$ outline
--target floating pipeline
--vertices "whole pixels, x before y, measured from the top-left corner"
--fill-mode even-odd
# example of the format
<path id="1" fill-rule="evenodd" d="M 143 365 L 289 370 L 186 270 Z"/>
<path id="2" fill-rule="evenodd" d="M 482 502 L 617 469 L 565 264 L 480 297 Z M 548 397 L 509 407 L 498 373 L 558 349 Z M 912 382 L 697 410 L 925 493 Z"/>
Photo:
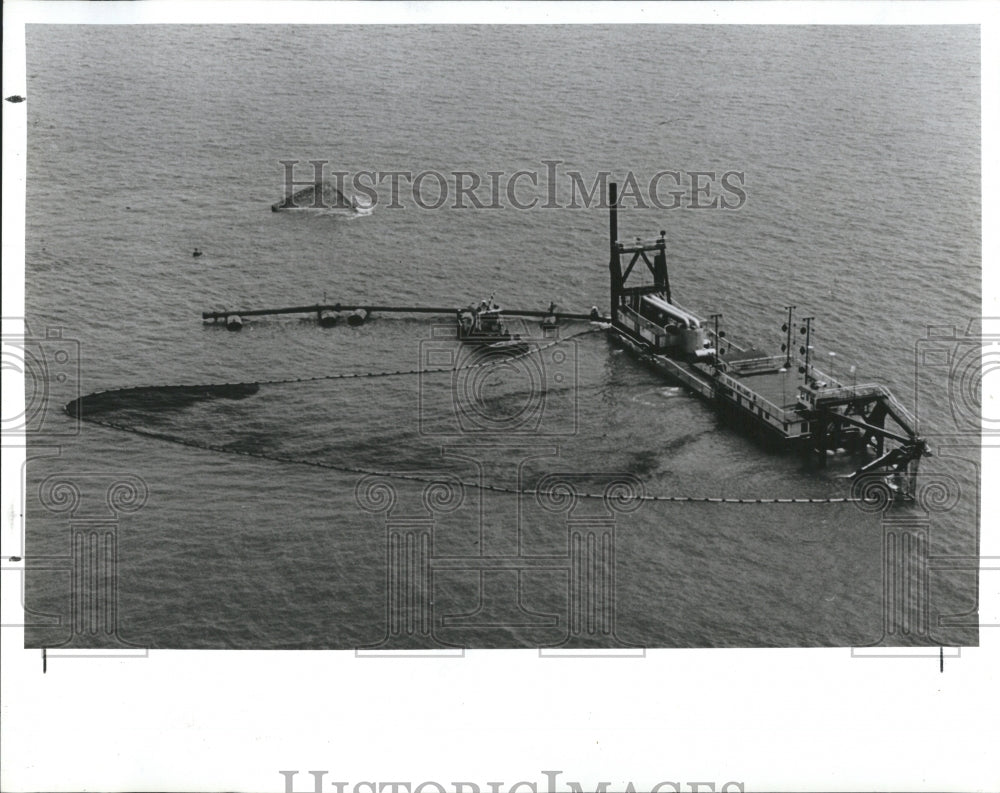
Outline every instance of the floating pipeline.
<path id="1" fill-rule="evenodd" d="M 73 418 L 93 419 L 111 412 L 132 408 L 141 408 L 145 410 L 157 410 L 187 407 L 199 402 L 217 399 L 241 400 L 258 393 L 260 386 L 256 382 L 235 384 L 202 385 L 190 386 L 178 385 L 144 386 L 92 393 L 71 401 L 65 407 L 66 412 Z"/>

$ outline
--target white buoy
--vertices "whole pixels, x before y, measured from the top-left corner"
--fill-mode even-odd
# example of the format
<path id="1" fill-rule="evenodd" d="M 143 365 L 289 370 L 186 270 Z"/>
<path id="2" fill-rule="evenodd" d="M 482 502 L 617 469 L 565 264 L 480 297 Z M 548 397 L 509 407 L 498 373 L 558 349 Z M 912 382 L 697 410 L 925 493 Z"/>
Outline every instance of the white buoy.
<path id="1" fill-rule="evenodd" d="M 318 316 L 318 322 L 323 327 L 332 327 L 336 325 L 339 319 L 339 313 L 331 310 L 320 310 Z"/>
<path id="2" fill-rule="evenodd" d="M 243 319 L 238 315 L 227 315 L 225 319 L 225 323 L 228 330 L 233 331 L 238 331 L 242 329 L 243 325 Z"/>
<path id="3" fill-rule="evenodd" d="M 369 316 L 368 310 L 363 308 L 359 308 L 348 314 L 348 324 L 352 326 L 357 326 L 363 324 Z"/>

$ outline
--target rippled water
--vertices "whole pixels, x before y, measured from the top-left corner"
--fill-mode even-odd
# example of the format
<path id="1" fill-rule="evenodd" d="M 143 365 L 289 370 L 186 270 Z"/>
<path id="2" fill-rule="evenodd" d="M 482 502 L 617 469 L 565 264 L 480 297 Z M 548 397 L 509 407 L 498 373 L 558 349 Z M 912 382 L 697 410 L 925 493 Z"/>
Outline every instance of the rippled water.
<path id="1" fill-rule="evenodd" d="M 321 159 L 340 170 L 542 171 L 554 159 L 561 173 L 634 172 L 642 183 L 658 170 L 744 172 L 748 200 L 738 211 L 633 209 L 621 213 L 623 237 L 667 232 L 674 295 L 702 315 L 721 310 L 732 333 L 777 349 L 785 304 L 816 316 L 818 354 L 842 377 L 881 381 L 920 413 L 931 440 L 956 430 L 947 371 L 921 369 L 917 346 L 931 324 L 964 326 L 980 313 L 979 40 L 974 28 L 442 27 L 137 27 L 28 28 L 27 309 L 34 333 L 56 326 L 79 345 L 81 377 L 51 385 L 53 402 L 124 386 L 285 380 L 341 373 L 421 368 L 432 354 L 467 354 L 434 334 L 441 319 L 377 317 L 362 327 L 321 329 L 311 319 L 263 318 L 236 334 L 200 322 L 205 309 L 347 301 L 457 306 L 494 292 L 504 305 L 540 309 L 553 299 L 569 311 L 607 305 L 606 213 L 599 209 L 390 209 L 384 184 L 373 215 L 270 212 L 283 193 L 281 160 Z M 331 647 L 428 645 L 517 646 L 568 643 L 661 646 L 860 645 L 883 640 L 883 527 L 853 505 L 645 504 L 635 512 L 609 512 L 598 499 L 568 510 L 537 498 L 466 487 L 459 507 L 427 511 L 423 481 L 396 479 L 393 512 L 365 511 L 361 468 L 522 487 L 561 471 L 592 491 L 623 475 L 656 495 L 836 497 L 846 495 L 847 460 L 820 471 L 800 457 L 770 453 L 723 425 L 710 409 L 616 350 L 602 333 L 583 333 L 541 357 L 546 409 L 504 433 L 471 431 L 453 409 L 451 375 L 274 383 L 245 398 L 137 407 L 124 423 L 183 443 L 86 424 L 67 441 L 72 419 L 57 414 L 32 454 L 60 442 L 59 454 L 29 464 L 28 551 L 61 559 L 70 554 L 66 516 L 41 506 L 36 493 L 50 475 L 72 476 L 97 493 L 118 475 L 139 476 L 149 489 L 146 504 L 117 523 L 117 638 L 30 627 L 28 644 L 125 642 L 154 647 Z M 977 552 L 978 468 L 946 445 L 922 470 L 954 477 L 961 491 L 952 510 L 930 516 L 931 554 L 972 556 Z M 935 619 L 976 609 L 975 572 L 931 573 L 929 611 Z M 538 393 L 524 368 L 483 376 L 496 416 L 511 416 Z M 28 606 L 42 615 L 68 612 L 69 568 L 28 574 Z M 434 594 L 432 614 L 416 613 L 392 581 L 403 560 L 429 558 L 433 575 L 413 591 Z M 956 618 L 924 641 L 976 644 L 976 632 Z M 588 567 L 588 539 L 613 544 L 613 564 Z M 588 601 L 576 587 L 601 587 L 610 569 L 615 597 Z M 319 462 L 332 468 L 248 457 L 240 451 Z M 570 322 L 563 336 L 590 329 Z"/>

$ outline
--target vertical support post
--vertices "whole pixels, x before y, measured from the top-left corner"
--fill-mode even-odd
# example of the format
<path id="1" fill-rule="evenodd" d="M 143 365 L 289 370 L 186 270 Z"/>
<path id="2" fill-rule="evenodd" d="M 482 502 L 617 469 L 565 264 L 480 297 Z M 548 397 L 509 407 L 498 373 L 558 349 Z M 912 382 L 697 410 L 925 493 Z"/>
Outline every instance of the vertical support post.
<path id="1" fill-rule="evenodd" d="M 709 317 L 712 319 L 714 327 L 714 347 L 713 366 L 718 369 L 719 363 L 719 349 L 720 345 L 719 330 L 719 321 L 722 316 L 722 313 L 714 313 Z"/>
<path id="2" fill-rule="evenodd" d="M 618 222 L 617 213 L 618 191 L 617 183 L 613 182 L 609 184 L 609 196 L 610 220 L 609 234 L 610 250 L 613 257 L 616 252 L 618 239 Z"/>
<path id="3" fill-rule="evenodd" d="M 788 314 L 786 325 L 786 358 L 785 367 L 790 369 L 791 365 L 792 346 L 793 320 L 793 312 L 796 307 L 797 306 L 791 305 L 786 307 Z"/>
<path id="4" fill-rule="evenodd" d="M 618 308 L 622 286 L 622 275 L 620 255 L 618 241 L 618 188 L 617 183 L 611 182 L 609 186 L 609 198 L 610 216 L 609 220 L 610 252 L 610 281 L 611 315 L 613 324 L 618 324 Z"/>
<path id="5" fill-rule="evenodd" d="M 884 429 L 885 427 L 885 420 L 887 413 L 887 409 L 884 403 L 880 400 L 874 405 L 866 418 L 866 422 L 870 425 Z M 876 453 L 879 457 L 884 454 L 885 438 L 881 433 L 869 433 L 866 437 L 874 436 L 876 440 Z"/>
<path id="6" fill-rule="evenodd" d="M 663 289 L 668 303 L 672 303 L 672 301 L 666 257 L 665 250 L 665 231 L 661 231 L 659 240 L 657 242 L 657 252 L 654 258 L 654 278 L 656 285 Z"/>
<path id="7" fill-rule="evenodd" d="M 804 382 L 808 387 L 811 376 L 810 371 L 811 343 L 811 324 L 814 317 L 806 317 L 804 319 L 806 332 L 805 353 L 805 378 Z"/>

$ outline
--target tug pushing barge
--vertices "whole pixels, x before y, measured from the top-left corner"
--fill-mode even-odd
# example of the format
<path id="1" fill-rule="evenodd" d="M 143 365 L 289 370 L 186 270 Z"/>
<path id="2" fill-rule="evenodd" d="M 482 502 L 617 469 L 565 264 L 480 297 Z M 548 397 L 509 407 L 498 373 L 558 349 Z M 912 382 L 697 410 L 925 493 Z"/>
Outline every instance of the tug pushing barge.
<path id="1" fill-rule="evenodd" d="M 612 338 L 645 362 L 712 403 L 726 419 L 772 445 L 813 450 L 821 466 L 826 464 L 828 452 L 843 451 L 857 453 L 869 451 L 875 456 L 851 476 L 889 477 L 899 497 L 911 496 L 921 456 L 930 452 L 925 441 L 919 437 L 916 419 L 886 387 L 878 384 L 845 385 L 816 367 L 811 360 L 812 317 L 805 318 L 799 330 L 804 342 L 798 349 L 800 358 L 793 355 L 794 307 L 787 307 L 786 342 L 781 355 L 770 356 L 734 343 L 719 328 L 719 314 L 712 315 L 710 324 L 672 299 L 666 257 L 665 233 L 653 240 L 624 243 L 618 237 L 616 184 L 610 184 L 610 285 Z M 652 283 L 628 285 L 640 262 L 652 276 Z"/>

